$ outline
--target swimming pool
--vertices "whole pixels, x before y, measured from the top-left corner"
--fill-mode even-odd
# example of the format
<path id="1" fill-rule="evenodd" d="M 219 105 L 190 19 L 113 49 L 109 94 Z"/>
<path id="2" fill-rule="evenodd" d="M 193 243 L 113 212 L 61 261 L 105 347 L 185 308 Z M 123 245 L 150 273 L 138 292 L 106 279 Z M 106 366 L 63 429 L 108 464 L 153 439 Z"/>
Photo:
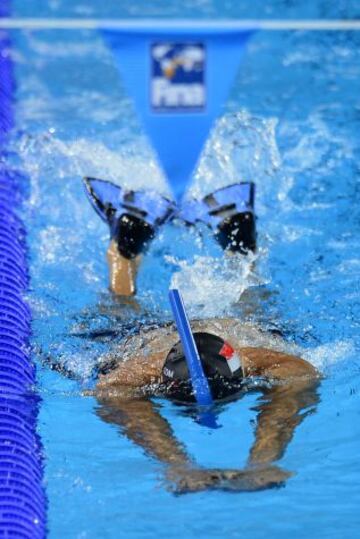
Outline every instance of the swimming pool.
<path id="1" fill-rule="evenodd" d="M 204 193 L 243 177 L 253 179 L 258 185 L 257 203 L 259 251 L 254 262 L 224 266 L 220 251 L 205 229 L 201 238 L 188 229 L 168 227 L 152 245 L 139 276 L 138 305 L 115 303 L 107 291 L 105 255 L 107 232 L 85 200 L 80 179 L 86 173 L 141 187 L 151 178 L 159 190 L 166 193 L 166 186 L 139 126 L 109 51 L 95 32 L 12 32 L 17 82 L 17 131 L 13 137 L 10 159 L 29 177 L 29 198 L 22 215 L 28 229 L 31 281 L 29 300 L 33 314 L 33 350 L 41 399 L 39 426 L 45 460 L 45 484 L 49 502 L 48 517 L 49 537 L 238 537 L 245 534 L 255 539 L 268 535 L 307 537 L 353 537 L 358 532 L 359 434 L 359 371 L 357 361 L 360 304 L 359 219 L 359 34 L 343 32 L 319 33 L 301 32 L 258 33 L 250 43 L 230 99 L 208 145 L 191 192 Z M 262 328 L 281 330 L 292 350 L 294 346 L 325 373 L 316 410 L 299 426 L 280 465 L 297 473 L 283 489 L 247 494 L 207 492 L 180 497 L 173 496 L 161 485 L 162 467 L 124 437 L 116 426 L 102 422 L 100 406 L 93 397 L 81 397 L 81 388 L 89 386 L 95 359 L 119 338 L 143 322 L 170 319 L 167 292 L 170 282 L 181 287 L 194 317 L 228 313 L 261 324 Z M 181 2 L 118 3 L 53 1 L 38 3 L 38 16 L 85 16 L 314 17 L 356 17 L 356 5 L 315 1 L 300 8 L 284 2 L 260 3 Z M 190 453 L 204 466 L 243 466 L 253 437 L 256 395 L 249 395 L 224 408 L 219 418 L 223 428 L 211 432 L 196 425 L 185 411 L 164 400 L 156 403 Z M 32 9 L 19 0 L 14 3 L 14 16 L 33 16 Z M 73 380 L 49 369 L 48 363 L 59 365 L 74 374 Z M 239 299 L 243 292 L 251 299 L 250 303 Z"/>

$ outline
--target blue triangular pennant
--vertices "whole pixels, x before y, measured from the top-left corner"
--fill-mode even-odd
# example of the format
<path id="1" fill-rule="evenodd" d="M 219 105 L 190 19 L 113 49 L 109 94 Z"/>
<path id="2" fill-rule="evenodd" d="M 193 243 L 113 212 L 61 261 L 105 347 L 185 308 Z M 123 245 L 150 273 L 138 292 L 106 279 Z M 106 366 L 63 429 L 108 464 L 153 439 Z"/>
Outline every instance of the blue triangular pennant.
<path id="1" fill-rule="evenodd" d="M 146 131 L 152 142 L 176 198 L 180 199 L 183 195 L 214 121 L 219 114 L 237 70 L 241 56 L 247 41 L 254 31 L 248 30 L 244 31 L 208 30 L 180 29 L 167 31 L 153 30 L 126 31 L 122 30 L 103 30 L 103 34 L 115 56 L 118 68 L 128 90 L 134 100 Z"/>

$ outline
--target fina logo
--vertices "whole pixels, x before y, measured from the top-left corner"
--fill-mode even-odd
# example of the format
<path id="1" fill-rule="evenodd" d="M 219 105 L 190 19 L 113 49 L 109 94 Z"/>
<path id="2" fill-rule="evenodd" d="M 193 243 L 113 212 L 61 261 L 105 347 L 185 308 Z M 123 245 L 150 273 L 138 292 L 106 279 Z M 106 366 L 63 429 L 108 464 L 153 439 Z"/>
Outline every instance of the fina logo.
<path id="1" fill-rule="evenodd" d="M 172 112 L 177 111 L 200 112 L 204 110 L 206 103 L 205 78 L 205 46 L 201 43 L 176 43 L 156 42 L 151 47 L 151 58 L 152 62 L 151 79 L 151 101 L 152 109 L 157 112 Z"/>

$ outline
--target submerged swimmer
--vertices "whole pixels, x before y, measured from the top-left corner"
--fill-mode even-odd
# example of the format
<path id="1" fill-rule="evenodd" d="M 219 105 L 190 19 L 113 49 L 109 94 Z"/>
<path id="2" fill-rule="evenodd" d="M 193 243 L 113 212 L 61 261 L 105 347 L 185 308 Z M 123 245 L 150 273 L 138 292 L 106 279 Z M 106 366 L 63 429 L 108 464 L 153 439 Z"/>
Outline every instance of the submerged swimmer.
<path id="1" fill-rule="evenodd" d="M 98 400 L 101 405 L 97 413 L 105 421 L 119 425 L 127 437 L 144 448 L 148 454 L 165 464 L 167 485 L 174 492 L 181 493 L 210 489 L 218 489 L 239 491 L 256 490 L 282 485 L 292 474 L 273 464 L 280 459 L 292 437 L 295 429 L 318 402 L 317 390 L 320 376 L 314 367 L 303 359 L 282 351 L 284 344 L 279 337 L 271 337 L 258 329 L 235 320 L 225 319 L 196 321 L 191 324 L 199 353 L 214 399 L 221 402 L 239 397 L 245 391 L 260 391 L 255 441 L 250 451 L 247 466 L 243 469 L 205 469 L 198 466 L 188 455 L 184 447 L 175 437 L 170 426 L 157 410 L 157 406 L 148 397 L 165 395 L 181 403 L 195 402 L 184 355 L 177 333 L 172 325 L 155 329 L 142 329 L 138 335 L 129 337 L 114 351 L 102 357 L 99 364 L 99 375 L 95 391 Z M 259 347 L 252 346 L 255 341 Z"/>
<path id="2" fill-rule="evenodd" d="M 126 190 L 110 182 L 92 178 L 85 178 L 84 183 L 89 200 L 100 217 L 108 224 L 110 231 L 110 243 L 107 253 L 110 281 L 110 288 L 116 295 L 129 296 L 134 295 L 136 290 L 136 276 L 143 254 L 160 226 L 176 218 L 191 226 L 201 221 L 210 227 L 221 246 L 227 253 L 238 252 L 245 254 L 249 251 L 255 249 L 256 241 L 254 206 L 255 185 L 251 182 L 243 182 L 220 189 L 200 200 L 191 200 L 178 207 L 173 202 L 153 191 L 138 191 Z"/>

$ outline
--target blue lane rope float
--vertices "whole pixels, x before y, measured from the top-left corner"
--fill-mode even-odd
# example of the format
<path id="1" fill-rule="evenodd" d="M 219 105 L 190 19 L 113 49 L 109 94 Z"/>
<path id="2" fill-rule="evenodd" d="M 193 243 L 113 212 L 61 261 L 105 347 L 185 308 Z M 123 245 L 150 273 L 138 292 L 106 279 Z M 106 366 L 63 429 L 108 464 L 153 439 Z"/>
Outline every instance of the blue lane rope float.
<path id="1" fill-rule="evenodd" d="M 207 378 L 204 372 L 199 354 L 191 329 L 189 321 L 187 317 L 184 304 L 179 290 L 172 288 L 169 292 L 169 298 L 172 310 L 183 348 L 189 371 L 197 403 L 204 406 L 209 406 L 213 405 L 213 400 Z"/>
<path id="2" fill-rule="evenodd" d="M 30 539 L 45 538 L 45 518 L 46 504 L 42 481 L 41 443 L 36 433 L 36 423 L 38 411 L 38 399 L 32 389 L 35 383 L 35 371 L 29 355 L 28 344 L 30 329 L 30 311 L 23 298 L 28 282 L 24 228 L 15 210 L 19 197 L 19 176 L 12 171 L 6 169 L 3 160 L 7 134 L 13 126 L 12 104 L 14 89 L 11 59 L 9 55 L 10 43 L 8 35 L 0 31 L 0 241 L 0 533 L 1 537 L 16 537 Z M 10 7 L 10 0 L 0 0 L 0 18 L 9 15 Z"/>

